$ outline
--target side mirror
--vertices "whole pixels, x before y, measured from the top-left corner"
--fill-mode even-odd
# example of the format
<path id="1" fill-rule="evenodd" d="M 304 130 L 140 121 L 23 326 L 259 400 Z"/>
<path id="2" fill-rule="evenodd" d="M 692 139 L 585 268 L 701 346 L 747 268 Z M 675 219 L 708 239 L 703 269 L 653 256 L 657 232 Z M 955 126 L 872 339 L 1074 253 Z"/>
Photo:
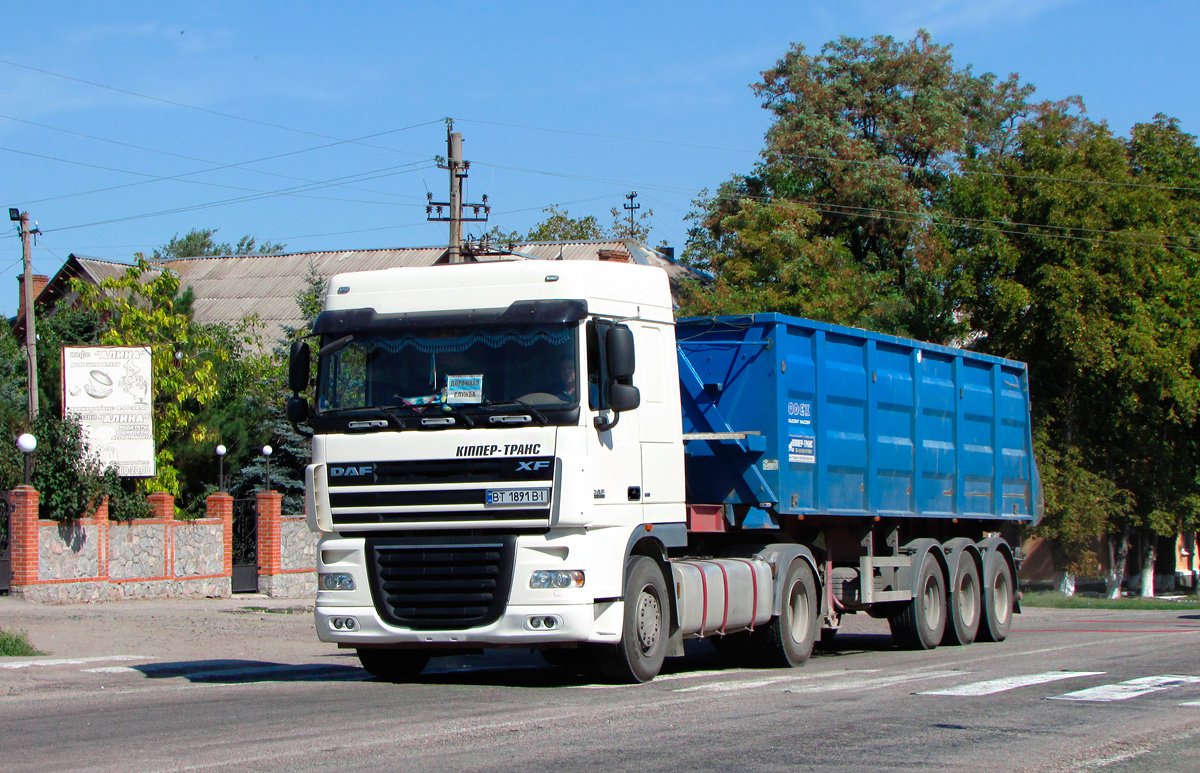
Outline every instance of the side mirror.
<path id="1" fill-rule="evenodd" d="M 310 347 L 306 341 L 294 341 L 291 346 L 289 361 L 288 384 L 290 391 L 298 395 L 308 390 L 310 375 Z M 289 413 L 291 404 L 289 400 Z"/>
<path id="2" fill-rule="evenodd" d="M 634 386 L 625 384 L 616 383 L 611 386 L 609 403 L 612 409 L 618 413 L 636 409 L 640 404 L 640 392 L 638 388 Z"/>
<path id="3" fill-rule="evenodd" d="M 610 328 L 607 334 L 606 341 L 608 372 L 609 377 L 613 379 L 623 379 L 632 377 L 635 370 L 634 338 L 631 330 L 623 325 Z"/>
<path id="4" fill-rule="evenodd" d="M 295 394 L 287 400 L 286 407 L 286 418 L 293 424 L 299 424 L 304 422 L 308 419 L 309 409 L 308 403 L 306 399 Z"/>

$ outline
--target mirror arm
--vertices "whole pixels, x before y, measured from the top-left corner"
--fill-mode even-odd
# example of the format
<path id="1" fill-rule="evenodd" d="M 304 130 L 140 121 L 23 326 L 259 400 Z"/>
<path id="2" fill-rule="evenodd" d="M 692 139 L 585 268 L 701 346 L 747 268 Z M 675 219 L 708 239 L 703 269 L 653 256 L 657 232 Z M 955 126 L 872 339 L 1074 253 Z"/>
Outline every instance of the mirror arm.
<path id="1" fill-rule="evenodd" d="M 614 410 L 611 422 L 607 419 L 599 415 L 594 418 L 594 427 L 600 432 L 602 432 L 610 430 L 618 424 L 620 413 Z"/>

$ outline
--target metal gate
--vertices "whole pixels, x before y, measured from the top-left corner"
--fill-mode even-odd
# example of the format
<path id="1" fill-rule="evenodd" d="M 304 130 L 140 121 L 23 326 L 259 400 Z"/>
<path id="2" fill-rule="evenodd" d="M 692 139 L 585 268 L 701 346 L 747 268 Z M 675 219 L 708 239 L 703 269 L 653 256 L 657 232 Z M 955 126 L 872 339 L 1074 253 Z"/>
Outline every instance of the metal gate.
<path id="1" fill-rule="evenodd" d="M 233 500 L 232 568 L 231 589 L 233 593 L 254 593 L 258 591 L 257 534 L 257 500 L 252 498 Z"/>
<path id="2" fill-rule="evenodd" d="M 8 593 L 11 587 L 11 549 L 10 532 L 9 528 L 11 507 L 9 491 L 0 492 L 0 593 Z"/>

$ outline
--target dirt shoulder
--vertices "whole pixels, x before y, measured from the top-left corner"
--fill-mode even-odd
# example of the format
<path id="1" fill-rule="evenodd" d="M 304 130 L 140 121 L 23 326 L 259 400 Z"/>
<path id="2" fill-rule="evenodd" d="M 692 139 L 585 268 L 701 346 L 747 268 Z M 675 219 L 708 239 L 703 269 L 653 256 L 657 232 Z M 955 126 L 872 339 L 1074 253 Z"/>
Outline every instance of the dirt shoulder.
<path id="1" fill-rule="evenodd" d="M 188 660 L 218 657 L 293 662 L 304 662 L 332 654 L 337 647 L 317 641 L 313 625 L 312 602 L 306 599 L 275 599 L 254 595 L 239 595 L 229 599 L 171 599 L 122 601 L 85 605 L 38 605 L 8 596 L 0 596 L 0 629 L 25 632 L 33 645 L 47 655 L 60 658 L 129 655 L 160 659 Z"/>

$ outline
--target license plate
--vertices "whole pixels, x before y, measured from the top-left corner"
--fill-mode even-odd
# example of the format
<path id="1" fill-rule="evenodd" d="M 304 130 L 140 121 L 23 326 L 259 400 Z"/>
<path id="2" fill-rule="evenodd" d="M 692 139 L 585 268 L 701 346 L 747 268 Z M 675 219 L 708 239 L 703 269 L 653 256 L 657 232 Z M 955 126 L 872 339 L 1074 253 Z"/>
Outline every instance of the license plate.
<path id="1" fill-rule="evenodd" d="M 532 488 L 530 489 L 508 489 L 486 490 L 486 506 L 531 505 L 547 505 L 549 500 L 549 488 Z"/>

